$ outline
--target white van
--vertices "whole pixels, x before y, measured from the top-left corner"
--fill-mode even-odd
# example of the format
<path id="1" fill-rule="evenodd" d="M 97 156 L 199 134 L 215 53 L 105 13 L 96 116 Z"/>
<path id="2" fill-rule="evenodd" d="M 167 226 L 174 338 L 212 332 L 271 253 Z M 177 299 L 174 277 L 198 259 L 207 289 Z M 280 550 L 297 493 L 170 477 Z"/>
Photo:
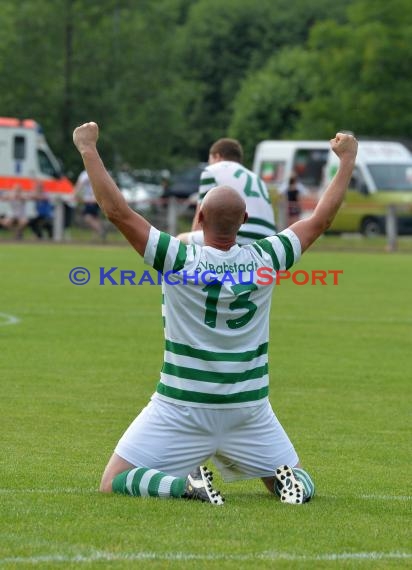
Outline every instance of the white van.
<path id="1" fill-rule="evenodd" d="M 330 229 L 336 231 L 360 232 L 366 235 L 384 234 L 386 216 L 389 206 L 396 206 L 398 234 L 412 234 L 412 154 L 403 144 L 396 142 L 359 140 L 358 149 L 354 172 L 344 201 Z M 324 189 L 333 177 L 338 167 L 339 159 L 334 153 L 330 152 L 325 170 L 325 179 L 323 185 Z"/>
<path id="2" fill-rule="evenodd" d="M 396 206 L 397 216 L 398 234 L 412 234 L 412 155 L 405 146 L 397 142 L 375 141 L 360 140 L 354 173 L 345 200 L 329 230 L 339 232 L 360 232 L 366 235 L 381 234 L 385 233 L 385 222 L 388 206 Z M 253 169 L 265 180 L 274 197 L 274 208 L 278 208 L 278 190 L 289 178 L 292 171 L 296 172 L 300 181 L 310 192 L 309 196 L 305 196 L 301 199 L 304 215 L 314 208 L 322 192 L 327 186 L 337 170 L 339 159 L 330 149 L 330 141 L 263 141 L 256 146 Z"/>
<path id="3" fill-rule="evenodd" d="M 253 169 L 265 182 L 271 195 L 277 227 L 281 229 L 285 228 L 289 222 L 284 197 L 282 193 L 292 173 L 297 173 L 299 183 L 303 184 L 306 192 L 300 198 L 300 205 L 303 217 L 309 214 L 316 205 L 324 176 L 324 170 L 329 155 L 330 145 L 328 141 L 312 141 L 308 140 L 294 141 L 267 140 L 259 143 L 256 148 L 254 158 Z"/>
<path id="4" fill-rule="evenodd" d="M 20 120 L 16 118 L 0 117 L 0 192 L 7 191 L 18 185 L 25 191 L 32 191 L 37 181 L 42 181 L 45 191 L 57 195 L 72 195 L 74 190 L 72 183 L 64 176 L 59 162 L 54 155 L 48 145 L 40 125 L 31 119 Z"/>
<path id="5" fill-rule="evenodd" d="M 254 172 L 260 176 L 265 181 L 269 188 L 278 188 L 283 184 L 287 182 L 293 170 L 297 174 L 300 182 L 307 188 L 309 192 L 317 192 L 321 186 L 324 174 L 324 168 L 328 158 L 330 146 L 328 141 L 289 141 L 267 140 L 259 143 L 256 148 L 254 159 L 253 168 Z"/>

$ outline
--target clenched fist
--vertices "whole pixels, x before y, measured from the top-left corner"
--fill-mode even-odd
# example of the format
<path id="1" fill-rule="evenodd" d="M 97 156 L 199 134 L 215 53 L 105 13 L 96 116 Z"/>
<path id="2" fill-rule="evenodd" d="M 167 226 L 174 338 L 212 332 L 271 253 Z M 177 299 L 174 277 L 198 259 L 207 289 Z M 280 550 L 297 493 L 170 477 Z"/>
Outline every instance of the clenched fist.
<path id="1" fill-rule="evenodd" d="M 345 157 L 349 159 L 355 159 L 357 152 L 358 143 L 353 135 L 344 133 L 338 132 L 335 137 L 335 138 L 330 140 L 331 148 L 336 155 L 341 159 Z"/>
<path id="2" fill-rule="evenodd" d="M 73 133 L 73 140 L 75 145 L 79 151 L 81 153 L 87 150 L 96 148 L 96 143 L 98 139 L 99 130 L 97 124 L 93 122 L 89 122 L 82 125 L 76 128 Z"/>

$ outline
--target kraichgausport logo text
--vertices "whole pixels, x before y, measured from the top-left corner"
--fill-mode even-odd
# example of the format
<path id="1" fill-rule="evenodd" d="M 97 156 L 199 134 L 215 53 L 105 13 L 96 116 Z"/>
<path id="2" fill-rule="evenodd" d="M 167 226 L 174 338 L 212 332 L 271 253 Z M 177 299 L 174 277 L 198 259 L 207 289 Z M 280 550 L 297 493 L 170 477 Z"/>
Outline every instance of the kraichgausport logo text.
<path id="1" fill-rule="evenodd" d="M 108 268 L 100 267 L 98 274 L 98 285 L 125 286 L 160 285 L 164 283 L 171 286 L 181 285 L 185 286 L 192 285 L 208 285 L 215 282 L 235 284 L 254 284 L 262 286 L 280 285 L 282 281 L 290 281 L 297 286 L 310 285 L 339 285 L 339 275 L 343 274 L 343 270 L 296 270 L 291 272 L 287 270 L 281 270 L 277 271 L 270 267 L 257 267 L 255 263 L 230 265 L 225 263 L 217 266 L 210 264 L 201 264 L 208 267 L 199 267 L 192 273 L 185 271 L 175 271 L 157 272 L 154 276 L 148 269 L 139 274 L 135 270 L 125 269 L 120 269 L 116 266 Z M 69 280 L 75 285 L 85 285 L 91 281 L 91 273 L 87 268 L 78 266 L 69 271 Z"/>

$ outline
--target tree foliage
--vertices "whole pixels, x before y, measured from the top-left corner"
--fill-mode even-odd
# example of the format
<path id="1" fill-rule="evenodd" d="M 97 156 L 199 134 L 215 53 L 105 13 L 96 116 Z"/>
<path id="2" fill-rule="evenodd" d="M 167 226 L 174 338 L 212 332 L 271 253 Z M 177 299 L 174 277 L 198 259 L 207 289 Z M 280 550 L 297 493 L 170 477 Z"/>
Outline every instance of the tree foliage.
<path id="1" fill-rule="evenodd" d="M 338 129 L 350 129 L 359 134 L 373 136 L 410 136 L 412 129 L 412 115 L 410 105 L 411 80 L 409 71 L 412 67 L 412 14 L 409 0 L 375 0 L 372 4 L 366 0 L 360 0 L 352 5 L 348 11 L 348 22 L 343 25 L 338 25 L 332 21 L 321 23 L 314 28 L 309 44 L 312 55 L 310 59 L 310 73 L 315 79 L 309 100 L 302 105 L 302 111 L 296 134 L 303 137 L 326 137 Z"/>
<path id="2" fill-rule="evenodd" d="M 204 158 L 213 139 L 230 134 L 240 139 L 250 158 L 256 144 L 263 138 L 324 138 L 343 128 L 370 135 L 410 136 L 412 117 L 409 103 L 411 87 L 410 74 L 412 56 L 410 0 L 311 0 L 261 0 L 255 3 L 248 0 L 103 0 L 98 2 L 87 0 L 2 0 L 2 25 L 0 47 L 0 94 L 1 116 L 32 117 L 42 124 L 53 149 L 76 174 L 82 165 L 72 143 L 72 129 L 81 122 L 94 120 L 102 125 L 100 148 L 109 167 L 126 161 L 134 167 L 171 167 L 188 158 L 194 161 Z"/>
<path id="3" fill-rule="evenodd" d="M 224 135 L 228 129 L 235 111 L 234 100 L 243 82 L 260 69 L 285 46 L 295 46 L 304 44 L 311 28 L 317 20 L 333 15 L 340 17 L 347 2 L 338 3 L 328 0 L 313 0 L 309 3 L 305 0 L 261 0 L 255 3 L 248 0 L 201 0 L 194 2 L 185 25 L 181 33 L 181 56 L 184 76 L 192 81 L 195 88 L 189 110 L 188 122 L 191 128 L 194 146 L 193 150 L 198 150 L 204 158 L 212 141 L 216 138 Z"/>
<path id="4" fill-rule="evenodd" d="M 309 62 L 310 54 L 302 48 L 291 48 L 287 47 L 271 57 L 261 70 L 251 73 L 243 83 L 234 101 L 234 108 L 228 133 L 233 137 L 242 140 L 245 151 L 246 160 L 250 162 L 253 156 L 253 152 L 257 141 L 268 139 L 280 139 L 293 138 L 297 122 L 300 116 L 300 106 L 303 101 L 307 100 L 312 79 L 309 69 Z"/>

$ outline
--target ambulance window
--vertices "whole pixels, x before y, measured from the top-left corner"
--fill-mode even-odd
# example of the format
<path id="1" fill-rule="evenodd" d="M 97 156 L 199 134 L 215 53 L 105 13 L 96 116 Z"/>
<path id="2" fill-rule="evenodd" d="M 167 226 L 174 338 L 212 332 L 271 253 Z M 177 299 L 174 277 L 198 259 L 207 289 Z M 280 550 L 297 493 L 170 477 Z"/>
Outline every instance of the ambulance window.
<path id="1" fill-rule="evenodd" d="M 50 159 L 44 150 L 37 149 L 38 160 L 39 166 L 41 173 L 58 179 L 59 175 Z"/>
<path id="2" fill-rule="evenodd" d="M 14 159 L 17 160 L 24 160 L 25 158 L 25 144 L 26 140 L 24 136 L 19 135 L 14 137 Z"/>
<path id="3" fill-rule="evenodd" d="M 367 188 L 367 187 L 364 180 L 363 175 L 359 168 L 355 166 L 349 185 L 349 189 L 351 190 L 355 190 L 361 193 L 366 194 L 368 193 Z"/>
<path id="4" fill-rule="evenodd" d="M 268 184 L 277 184 L 283 182 L 285 165 L 285 161 L 262 161 L 260 168 L 260 175 L 263 180 Z"/>
<path id="5" fill-rule="evenodd" d="M 392 164 L 388 163 L 386 164 L 368 164 L 368 168 L 375 184 L 379 190 L 390 191 L 395 191 L 412 190 L 412 168 L 410 163 L 402 164 Z"/>
<path id="6" fill-rule="evenodd" d="M 326 149 L 298 149 L 295 155 L 293 166 L 293 169 L 298 175 L 300 182 L 309 187 L 317 187 L 321 184 L 323 169 L 326 163 L 329 151 Z"/>

